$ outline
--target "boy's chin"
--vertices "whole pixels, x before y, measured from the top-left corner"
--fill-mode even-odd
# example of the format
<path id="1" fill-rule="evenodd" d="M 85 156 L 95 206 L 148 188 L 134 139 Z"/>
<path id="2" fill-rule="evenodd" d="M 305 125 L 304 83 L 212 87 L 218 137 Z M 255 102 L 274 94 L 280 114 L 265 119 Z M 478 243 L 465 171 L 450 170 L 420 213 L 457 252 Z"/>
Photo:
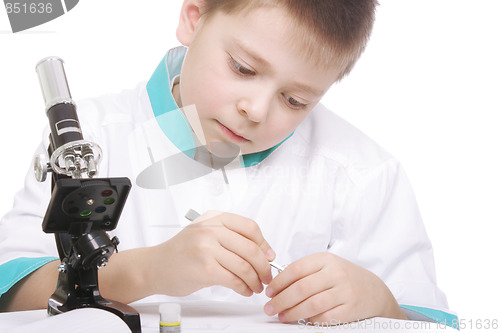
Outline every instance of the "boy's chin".
<path id="1" fill-rule="evenodd" d="M 231 158 L 233 159 L 240 155 L 241 151 L 240 146 L 234 143 L 230 142 L 224 142 L 217 141 L 213 142 L 209 142 L 207 146 L 208 150 L 214 155 L 220 158 Z"/>

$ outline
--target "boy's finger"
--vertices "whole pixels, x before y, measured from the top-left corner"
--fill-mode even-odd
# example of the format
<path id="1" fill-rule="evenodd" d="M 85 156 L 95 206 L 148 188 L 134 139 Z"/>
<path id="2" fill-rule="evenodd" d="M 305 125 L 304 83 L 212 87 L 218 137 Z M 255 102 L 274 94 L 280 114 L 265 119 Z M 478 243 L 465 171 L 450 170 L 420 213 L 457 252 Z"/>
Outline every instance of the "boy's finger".
<path id="1" fill-rule="evenodd" d="M 233 232 L 232 230 L 227 229 L 219 234 L 219 242 L 223 248 L 232 253 L 236 256 L 235 260 L 243 264 L 237 266 L 231 265 L 231 267 L 235 267 L 235 270 L 230 270 L 234 272 L 239 272 L 238 276 L 244 279 L 247 275 L 251 276 L 252 273 L 256 274 L 260 284 L 262 282 L 267 284 L 271 282 L 272 278 L 271 268 L 265 255 L 257 244 L 238 233 Z"/>
<path id="2" fill-rule="evenodd" d="M 221 266 L 219 271 L 213 277 L 213 282 L 209 285 L 219 285 L 231 289 L 240 295 L 248 297 L 253 295 L 253 292 L 244 281 L 234 274 L 228 270 Z"/>
<path id="3" fill-rule="evenodd" d="M 297 281 L 298 281 L 321 270 L 322 264 L 313 260 L 310 260 L 306 257 L 294 262 L 289 265 L 270 282 L 266 289 L 266 296 L 271 297 L 271 298 L 277 295 Z"/>
<path id="4" fill-rule="evenodd" d="M 236 254 L 232 252 L 222 248 L 216 256 L 216 259 L 221 266 L 233 274 L 238 278 L 242 280 L 254 293 L 261 293 L 263 290 L 263 286 L 261 281 L 257 273 L 251 265 L 251 264 Z"/>
<path id="5" fill-rule="evenodd" d="M 235 214 L 226 213 L 219 216 L 224 226 L 250 240 L 259 246 L 259 247 L 265 255 L 268 261 L 274 260 L 276 255 L 274 251 L 266 240 L 262 234 L 260 229 L 255 221 Z"/>
<path id="6" fill-rule="evenodd" d="M 266 314 L 273 315 L 284 311 L 287 312 L 296 307 L 302 308 L 299 304 L 304 304 L 309 301 L 309 299 L 328 290 L 332 289 L 332 285 L 328 278 L 323 271 L 319 271 L 296 281 L 286 288 L 272 297 L 272 298 L 264 307 Z M 315 315 L 319 312 L 315 312 L 301 318 L 306 318 L 310 315 Z M 266 289 L 266 296 L 270 290 Z M 310 306 L 309 303 L 306 307 Z M 326 311 L 326 309 L 322 311 L 321 312 Z"/>
<path id="7" fill-rule="evenodd" d="M 314 295 L 309 298 L 303 302 L 296 305 L 279 313 L 279 320 L 283 322 L 293 322 L 299 320 L 303 318 L 308 318 L 312 319 L 321 314 L 328 311 L 340 306 L 341 302 L 339 302 L 337 293 L 336 293 L 334 288 L 330 288 Z"/>

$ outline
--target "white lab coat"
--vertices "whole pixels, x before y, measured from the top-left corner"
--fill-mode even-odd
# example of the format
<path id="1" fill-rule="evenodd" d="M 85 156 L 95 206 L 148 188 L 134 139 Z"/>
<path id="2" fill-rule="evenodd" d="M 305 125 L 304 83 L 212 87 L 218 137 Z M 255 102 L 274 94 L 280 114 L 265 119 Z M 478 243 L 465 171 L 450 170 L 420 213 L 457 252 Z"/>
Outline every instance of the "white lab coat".
<path id="1" fill-rule="evenodd" d="M 137 178 L 154 163 L 182 153 L 163 132 L 154 116 L 145 83 L 119 94 L 78 102 L 78 112 L 84 137 L 99 144 L 103 150 L 104 157 L 100 167 L 100 177 L 129 177 L 133 186 L 117 228 L 109 233 L 120 238 L 119 250 L 150 246 L 166 241 L 189 222 L 183 216 L 190 208 L 202 213 L 208 210 L 229 211 L 255 220 L 277 255 L 276 262 L 287 264 L 312 253 L 329 251 L 366 268 L 383 279 L 399 303 L 446 311 L 448 307 L 446 298 L 436 284 L 432 247 L 426 234 L 410 184 L 398 161 L 361 132 L 321 105 L 317 106 L 296 130 L 293 135 L 261 162 L 251 167 L 241 167 L 237 159 L 225 167 L 226 183 L 223 171 L 217 170 L 192 180 L 158 189 L 143 188 L 152 186 L 137 183 Z M 25 186 L 16 196 L 14 207 L 0 222 L 0 265 L 18 257 L 57 256 L 54 238 L 42 232 L 41 224 L 50 196 L 50 181 L 37 183 L 31 171 L 27 174 Z M 229 290 L 221 287 L 211 287 L 193 294 L 191 298 L 206 298 L 233 301 L 249 301 Z M 254 295 L 250 301 L 263 303 L 268 300 L 265 295 Z M 148 174 L 160 183 L 166 181 L 160 172 Z M 48 144 L 46 139 L 39 147 L 38 153 L 44 153 Z"/>

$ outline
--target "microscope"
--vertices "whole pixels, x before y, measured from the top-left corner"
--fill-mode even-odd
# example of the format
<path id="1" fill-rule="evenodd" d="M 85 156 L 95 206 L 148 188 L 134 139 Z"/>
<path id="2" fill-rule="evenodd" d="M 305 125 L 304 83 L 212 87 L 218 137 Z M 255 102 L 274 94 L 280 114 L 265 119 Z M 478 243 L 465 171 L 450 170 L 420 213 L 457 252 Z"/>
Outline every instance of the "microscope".
<path id="1" fill-rule="evenodd" d="M 43 232 L 54 234 L 61 263 L 58 268 L 59 274 L 57 288 L 48 301 L 48 315 L 55 315 L 75 309 L 88 307 L 102 309 L 118 315 L 128 325 L 132 332 L 141 332 L 140 317 L 136 310 L 127 305 L 105 299 L 100 295 L 98 283 L 98 270 L 106 265 L 112 254 L 116 251 L 119 242 L 116 237 L 110 238 L 107 232 L 115 229 L 131 188 L 131 184 L 129 178 L 97 178 L 99 163 L 102 157 L 102 151 L 98 144 L 84 140 L 76 111 L 76 105 L 71 97 L 65 73 L 63 60 L 57 57 L 48 57 L 40 61 L 36 67 L 45 103 L 45 108 L 50 127 L 49 146 L 47 150 L 48 159 L 39 155 L 35 156 L 34 170 L 36 179 L 41 182 L 46 180 L 48 172 L 51 172 L 51 198 L 42 225 Z"/>

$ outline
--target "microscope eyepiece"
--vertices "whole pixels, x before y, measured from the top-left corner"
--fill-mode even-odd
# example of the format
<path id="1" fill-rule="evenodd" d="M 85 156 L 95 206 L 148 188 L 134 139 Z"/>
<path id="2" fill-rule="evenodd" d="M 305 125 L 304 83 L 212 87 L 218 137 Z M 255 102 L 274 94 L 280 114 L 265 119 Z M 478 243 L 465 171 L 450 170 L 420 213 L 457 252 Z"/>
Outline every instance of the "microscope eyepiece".
<path id="1" fill-rule="evenodd" d="M 82 175 L 86 173 L 89 178 L 96 176 L 98 165 L 101 155 L 101 150 L 99 146 L 95 144 L 84 140 L 81 129 L 76 110 L 76 105 L 71 96 L 64 68 L 64 61 L 58 57 L 48 57 L 43 59 L 36 65 L 36 69 L 45 103 L 45 109 L 49 122 L 51 134 L 51 147 L 52 153 L 50 157 L 50 162 L 51 170 L 60 174 L 71 176 L 73 178 L 82 178 Z"/>

